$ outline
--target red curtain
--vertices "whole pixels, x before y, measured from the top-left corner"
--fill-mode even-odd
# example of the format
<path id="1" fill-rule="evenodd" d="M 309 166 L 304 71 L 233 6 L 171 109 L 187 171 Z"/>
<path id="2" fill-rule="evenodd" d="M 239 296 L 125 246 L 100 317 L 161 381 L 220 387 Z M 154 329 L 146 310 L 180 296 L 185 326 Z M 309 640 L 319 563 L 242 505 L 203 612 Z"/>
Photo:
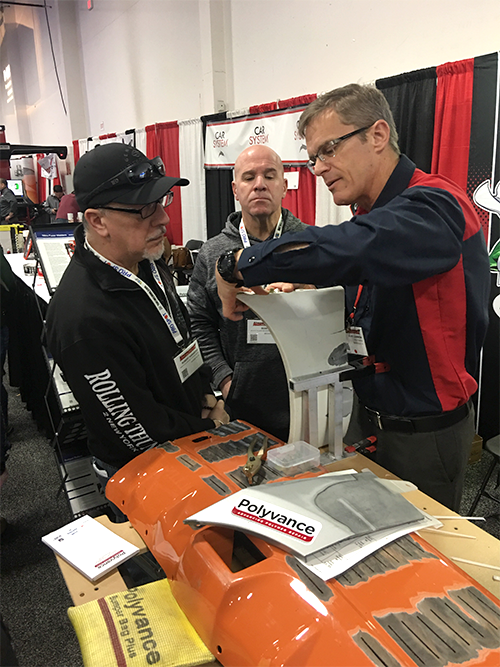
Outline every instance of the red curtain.
<path id="1" fill-rule="evenodd" d="M 160 155 L 165 165 L 165 170 L 167 175 L 173 177 L 180 177 L 179 150 L 179 127 L 177 121 L 165 122 L 156 124 L 157 155 Z M 172 203 L 169 207 L 167 212 L 170 219 L 169 232 L 168 236 L 175 245 L 183 245 L 182 220 L 181 197 L 178 186 L 174 190 L 175 195 Z M 156 157 L 148 155 L 148 157 Z"/>
<path id="2" fill-rule="evenodd" d="M 145 127 L 146 135 L 146 154 L 149 159 L 151 159 L 155 157 L 159 154 L 157 138 L 156 137 L 156 125 L 150 125 Z"/>
<path id="3" fill-rule="evenodd" d="M 38 199 L 38 203 L 42 203 L 46 200 L 47 196 L 47 179 L 41 175 L 41 167 L 38 161 L 43 158 L 45 154 L 36 154 L 36 160 L 37 185 Z"/>
<path id="4" fill-rule="evenodd" d="M 287 209 L 304 223 L 311 225 L 315 225 L 316 189 L 316 179 L 307 167 L 288 167 L 286 171 L 299 172 L 299 188 L 288 190 L 286 195 L 283 201 L 282 206 Z"/>
<path id="5" fill-rule="evenodd" d="M 72 144 L 73 144 L 74 165 L 75 167 L 80 157 L 79 140 L 73 140 Z"/>
<path id="6" fill-rule="evenodd" d="M 318 97 L 316 93 L 291 98 L 284 100 L 280 100 L 278 103 L 278 109 L 284 109 L 297 106 L 307 105 L 313 101 Z"/>
<path id="7" fill-rule="evenodd" d="M 467 185 L 471 123 L 471 113 L 473 92 L 474 70 L 474 58 L 450 63 L 436 67 L 437 77 L 436 104 L 432 162 L 431 173 L 438 173 L 449 178 L 466 190 Z"/>
<path id="8" fill-rule="evenodd" d="M 252 106 L 248 109 L 250 114 L 260 114 L 269 112 L 277 109 L 277 102 L 266 103 Z"/>
<path id="9" fill-rule="evenodd" d="M 10 171 L 10 162 L 6 159 L 2 159 L 0 162 L 0 178 L 10 179 L 11 172 Z M 5 130 L 4 126 L 0 124 L 0 143 L 4 144 L 6 143 Z"/>

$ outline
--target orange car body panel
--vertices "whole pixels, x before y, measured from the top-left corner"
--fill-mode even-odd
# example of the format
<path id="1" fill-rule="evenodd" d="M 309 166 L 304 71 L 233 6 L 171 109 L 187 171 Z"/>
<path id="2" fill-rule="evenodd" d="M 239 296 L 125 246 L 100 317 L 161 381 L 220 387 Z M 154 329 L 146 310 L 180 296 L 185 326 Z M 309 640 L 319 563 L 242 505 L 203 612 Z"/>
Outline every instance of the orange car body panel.
<path id="1" fill-rule="evenodd" d="M 352 571 L 326 582 L 305 575 L 291 555 L 253 535 L 246 536 L 262 555 L 260 561 L 232 572 L 234 530 L 211 526 L 195 529 L 183 523 L 185 519 L 222 498 L 243 488 L 235 481 L 246 461 L 245 453 L 224 456 L 221 460 L 207 461 L 207 448 L 240 439 L 261 431 L 240 421 L 245 431 L 236 435 L 219 436 L 216 431 L 189 436 L 141 454 L 119 471 L 107 484 L 106 496 L 125 513 L 167 575 L 176 600 L 208 648 L 225 667 L 285 666 L 300 667 L 384 665 L 388 667 L 442 664 L 500 666 L 499 640 L 500 612 L 496 598 L 414 533 L 402 546 L 395 545 L 366 559 Z M 448 616 L 459 619 L 457 628 L 448 629 Z M 424 639 L 415 638 L 415 623 Z M 394 553 L 399 562 L 393 564 Z"/>

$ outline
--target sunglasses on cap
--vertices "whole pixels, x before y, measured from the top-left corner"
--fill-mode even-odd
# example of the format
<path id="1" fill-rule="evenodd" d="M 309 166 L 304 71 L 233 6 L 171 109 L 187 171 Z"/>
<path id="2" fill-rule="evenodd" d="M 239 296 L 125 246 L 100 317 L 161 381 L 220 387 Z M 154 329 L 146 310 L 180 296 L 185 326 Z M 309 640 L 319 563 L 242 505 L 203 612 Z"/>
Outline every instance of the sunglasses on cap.
<path id="1" fill-rule="evenodd" d="M 159 156 L 147 162 L 141 162 L 128 167 L 98 186 L 88 194 L 87 200 L 91 200 L 96 195 L 103 191 L 111 189 L 119 185 L 128 183 L 134 185 L 141 184 L 159 176 L 165 176 L 165 168 L 162 160 Z"/>

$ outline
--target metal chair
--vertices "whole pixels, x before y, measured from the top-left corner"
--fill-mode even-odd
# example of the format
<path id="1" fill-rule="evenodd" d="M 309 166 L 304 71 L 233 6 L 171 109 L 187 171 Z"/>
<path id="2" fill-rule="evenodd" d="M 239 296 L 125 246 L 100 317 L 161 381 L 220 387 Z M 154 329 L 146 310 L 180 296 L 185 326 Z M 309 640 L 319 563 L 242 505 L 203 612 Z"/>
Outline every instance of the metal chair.
<path id="1" fill-rule="evenodd" d="M 482 496 L 484 496 L 499 503 L 500 503 L 500 498 L 494 496 L 487 491 L 486 487 L 495 469 L 496 465 L 500 463 L 500 435 L 497 435 L 485 442 L 484 448 L 493 455 L 493 459 L 473 502 L 469 511 L 469 515 L 473 514 Z M 498 489 L 500 485 L 500 469 L 497 478 L 496 489 Z"/>
<path id="2" fill-rule="evenodd" d="M 191 266 L 183 268 L 182 271 L 186 283 L 189 283 L 193 270 L 199 251 L 203 244 L 203 241 L 194 239 L 190 239 L 192 240 L 187 241 L 184 247 L 188 250 L 190 255 L 191 261 Z"/>

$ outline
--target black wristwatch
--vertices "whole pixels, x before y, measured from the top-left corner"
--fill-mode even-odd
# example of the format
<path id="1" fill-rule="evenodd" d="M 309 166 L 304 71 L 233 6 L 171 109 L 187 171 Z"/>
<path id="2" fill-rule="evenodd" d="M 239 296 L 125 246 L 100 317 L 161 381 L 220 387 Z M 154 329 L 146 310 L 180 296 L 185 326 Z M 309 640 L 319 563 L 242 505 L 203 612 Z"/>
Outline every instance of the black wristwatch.
<path id="1" fill-rule="evenodd" d="M 240 287 L 244 284 L 242 280 L 237 279 L 234 275 L 236 268 L 236 262 L 235 253 L 241 248 L 236 248 L 220 255 L 217 261 L 217 268 L 222 278 L 227 282 L 234 284 L 238 287 Z"/>

